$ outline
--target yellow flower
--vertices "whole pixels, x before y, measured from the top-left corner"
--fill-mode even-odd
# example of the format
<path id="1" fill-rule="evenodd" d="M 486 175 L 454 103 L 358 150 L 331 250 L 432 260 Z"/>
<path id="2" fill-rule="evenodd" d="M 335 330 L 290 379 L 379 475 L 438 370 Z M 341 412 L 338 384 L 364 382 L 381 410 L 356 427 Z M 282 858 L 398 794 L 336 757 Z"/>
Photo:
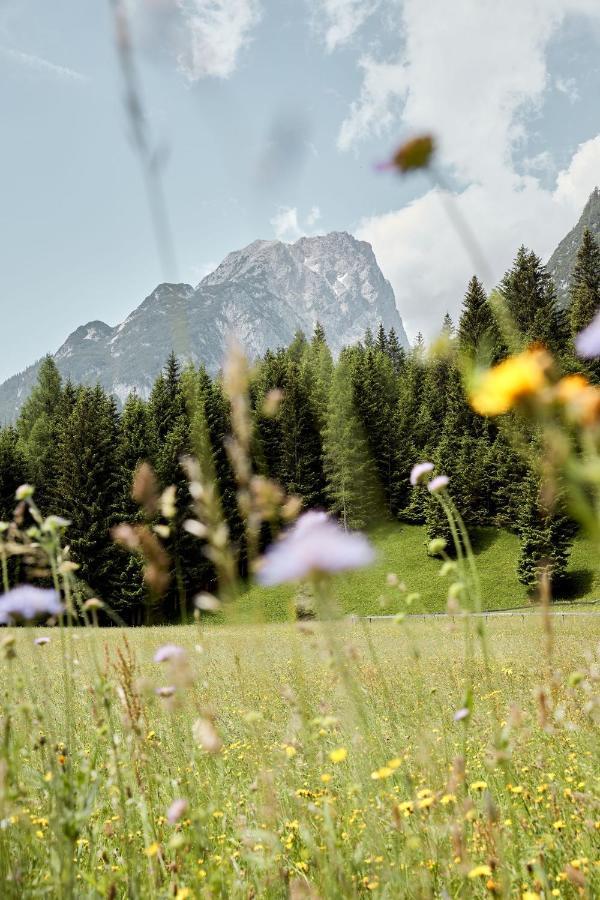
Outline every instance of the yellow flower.
<path id="1" fill-rule="evenodd" d="M 490 866 L 486 864 L 481 865 L 477 866 L 469 871 L 468 876 L 469 879 L 475 879 L 481 877 L 490 877 L 492 873 Z"/>
<path id="2" fill-rule="evenodd" d="M 442 805 L 447 805 L 451 803 L 456 802 L 456 796 L 453 794 L 446 794 L 442 796 L 440 801 Z"/>
<path id="3" fill-rule="evenodd" d="M 584 376 L 579 374 L 562 377 L 556 386 L 555 393 L 557 400 L 565 406 L 569 414 L 576 420 L 586 424 L 591 424 L 597 420 L 600 413 L 600 389 L 590 384 Z"/>
<path id="4" fill-rule="evenodd" d="M 374 780 L 384 779 L 389 777 L 394 774 L 394 770 L 386 766 L 372 772 L 370 777 Z"/>
<path id="5" fill-rule="evenodd" d="M 485 372 L 471 392 L 470 399 L 473 409 L 482 416 L 496 416 L 507 412 L 523 399 L 536 393 L 546 384 L 545 374 L 550 364 L 550 358 L 546 352 L 539 348 L 533 348 L 510 357 Z"/>
<path id="6" fill-rule="evenodd" d="M 160 845 L 156 842 L 154 842 L 145 848 L 144 852 L 148 857 L 152 857 L 158 854 L 160 850 Z"/>
<path id="7" fill-rule="evenodd" d="M 348 753 L 347 748 L 341 747 L 330 752 L 329 757 L 331 761 L 335 764 L 340 763 L 346 760 Z"/>
<path id="8" fill-rule="evenodd" d="M 561 819 L 559 819 L 553 823 L 553 828 L 558 831 L 563 830 L 565 829 L 566 825 L 565 821 Z"/>
<path id="9" fill-rule="evenodd" d="M 487 783 L 484 781 L 475 781 L 470 784 L 471 790 L 476 791 L 484 791 L 487 787 Z"/>
<path id="10" fill-rule="evenodd" d="M 540 894 L 536 892 L 527 890 L 522 893 L 522 900 L 540 900 Z"/>
<path id="11" fill-rule="evenodd" d="M 326 784 L 330 782 L 332 780 L 333 776 L 329 773 L 322 773 L 320 777 L 321 781 Z"/>
<path id="12" fill-rule="evenodd" d="M 297 753 L 296 748 L 291 745 L 286 745 L 285 748 L 285 752 L 286 756 L 290 759 L 294 757 Z"/>

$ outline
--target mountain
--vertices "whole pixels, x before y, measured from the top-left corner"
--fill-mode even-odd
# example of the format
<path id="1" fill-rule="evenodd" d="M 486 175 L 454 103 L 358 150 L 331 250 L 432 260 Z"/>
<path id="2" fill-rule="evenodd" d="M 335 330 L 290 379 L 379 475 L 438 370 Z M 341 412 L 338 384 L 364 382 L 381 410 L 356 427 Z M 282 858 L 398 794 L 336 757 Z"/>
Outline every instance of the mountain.
<path id="1" fill-rule="evenodd" d="M 101 321 L 92 321 L 76 329 L 53 356 L 61 373 L 76 383 L 100 384 L 122 402 L 134 389 L 145 398 L 172 349 L 181 360 L 205 365 L 213 374 L 221 367 L 229 336 L 234 334 L 251 357 L 290 343 L 299 328 L 310 336 L 317 320 L 322 324 L 333 353 L 360 339 L 368 326 L 375 330 L 381 321 L 386 329 L 394 327 L 403 346 L 409 346 L 391 286 L 381 273 L 370 245 L 342 231 L 321 236 L 303 237 L 291 245 L 277 240 L 258 240 L 243 249 L 229 254 L 215 271 L 206 276 L 196 287 L 186 284 L 160 284 L 121 324 L 112 327 Z M 37 379 L 39 361 L 0 385 L 0 423 L 13 421 Z"/>
<path id="2" fill-rule="evenodd" d="M 578 250 L 581 244 L 583 233 L 586 227 L 590 229 L 596 239 L 600 241 L 600 191 L 597 186 L 591 194 L 577 223 L 559 244 L 548 261 L 546 268 L 552 276 L 556 286 L 558 299 L 562 306 L 568 303 L 568 290 L 570 278 L 575 262 Z"/>

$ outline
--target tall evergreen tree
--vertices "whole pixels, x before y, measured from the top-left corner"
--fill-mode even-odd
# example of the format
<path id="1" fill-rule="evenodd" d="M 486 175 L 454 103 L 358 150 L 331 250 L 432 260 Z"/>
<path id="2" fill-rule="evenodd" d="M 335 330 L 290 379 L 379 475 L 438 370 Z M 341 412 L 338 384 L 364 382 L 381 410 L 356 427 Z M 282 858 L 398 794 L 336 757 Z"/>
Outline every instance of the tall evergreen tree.
<path id="1" fill-rule="evenodd" d="M 62 380 L 52 356 L 46 356 L 41 363 L 36 384 L 23 406 L 17 422 L 20 449 L 25 459 L 30 480 L 36 488 L 36 500 L 43 511 L 47 514 L 54 511 L 53 507 L 56 501 L 57 450 L 61 416 L 63 412 L 63 402 Z"/>
<path id="2" fill-rule="evenodd" d="M 322 443 L 318 419 L 298 363 L 290 358 L 286 368 L 283 384 L 283 398 L 280 411 L 281 439 L 280 479 L 288 492 L 299 494 L 304 500 L 307 507 L 325 505 L 325 480 L 323 468 Z"/>
<path id="3" fill-rule="evenodd" d="M 536 587 L 539 582 L 541 569 L 546 569 L 552 583 L 557 584 L 566 574 L 571 547 L 575 531 L 574 524 L 565 514 L 561 507 L 560 497 L 552 510 L 548 509 L 541 496 L 541 485 L 539 475 L 530 471 L 524 480 L 518 520 L 518 529 L 520 540 L 520 555 L 518 565 L 518 577 L 521 582 L 531 588 Z"/>
<path id="4" fill-rule="evenodd" d="M 571 278 L 569 293 L 570 297 L 570 324 L 573 338 L 588 325 L 600 308 L 600 248 L 591 231 L 586 227 Z M 590 367 L 597 379 L 600 378 L 600 364 L 595 360 Z"/>
<path id="5" fill-rule="evenodd" d="M 460 350 L 472 356 L 479 354 L 488 358 L 493 358 L 496 344 L 498 343 L 497 331 L 493 314 L 482 284 L 477 277 L 473 276 L 469 282 L 463 303 L 458 329 L 458 342 Z"/>
<path id="6" fill-rule="evenodd" d="M 350 351 L 342 353 L 331 382 L 327 420 L 324 432 L 324 465 L 327 478 L 327 491 L 330 509 L 347 529 L 364 528 L 373 523 L 380 513 L 382 500 L 379 495 L 377 474 L 363 428 L 355 409 L 352 386 L 352 361 Z"/>
<path id="7" fill-rule="evenodd" d="M 25 457 L 20 448 L 18 436 L 16 429 L 12 427 L 0 428 L 0 520 L 6 521 L 11 519 L 16 504 L 15 496 L 16 488 L 28 480 L 28 475 Z"/>

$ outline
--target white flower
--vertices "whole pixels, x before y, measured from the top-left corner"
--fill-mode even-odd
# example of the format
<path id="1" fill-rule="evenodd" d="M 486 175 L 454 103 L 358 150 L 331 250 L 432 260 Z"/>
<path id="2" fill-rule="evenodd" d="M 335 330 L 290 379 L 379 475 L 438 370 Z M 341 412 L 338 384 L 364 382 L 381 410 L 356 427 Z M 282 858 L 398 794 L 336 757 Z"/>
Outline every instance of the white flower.
<path id="1" fill-rule="evenodd" d="M 50 638 L 47 636 L 41 636 L 35 639 L 34 640 L 34 644 L 38 646 L 42 646 L 47 644 L 50 642 Z"/>
<path id="2" fill-rule="evenodd" d="M 21 585 L 0 596 L 0 624 L 6 624 L 14 618 L 24 618 L 30 620 L 43 615 L 50 616 L 60 614 L 63 610 L 58 592 L 52 589 L 45 589 L 30 585 Z"/>
<path id="3" fill-rule="evenodd" d="M 155 653 L 154 658 L 154 662 L 159 663 L 179 659 L 185 655 L 185 650 L 180 646 L 172 644 L 164 644 Z"/>
<path id="4" fill-rule="evenodd" d="M 449 482 L 449 478 L 444 474 L 434 477 L 427 485 L 429 492 L 434 493 L 440 492 L 446 488 Z"/>
<path id="5" fill-rule="evenodd" d="M 591 358 L 600 356 L 600 313 L 598 313 L 589 325 L 576 336 L 575 342 L 577 351 L 580 356 L 586 358 Z"/>
<path id="6" fill-rule="evenodd" d="M 425 478 L 423 477 L 433 471 L 434 467 L 433 463 L 426 461 L 416 464 L 412 469 L 410 475 L 410 482 L 413 487 L 417 485 Z"/>
<path id="7" fill-rule="evenodd" d="M 258 582 L 267 587 L 304 578 L 314 573 L 331 573 L 363 567 L 372 562 L 374 558 L 374 552 L 364 535 L 357 533 L 348 533 L 341 529 L 337 523 L 324 512 L 309 511 L 303 514 L 292 528 L 286 532 L 282 539 L 271 546 L 263 558 L 257 576 Z"/>

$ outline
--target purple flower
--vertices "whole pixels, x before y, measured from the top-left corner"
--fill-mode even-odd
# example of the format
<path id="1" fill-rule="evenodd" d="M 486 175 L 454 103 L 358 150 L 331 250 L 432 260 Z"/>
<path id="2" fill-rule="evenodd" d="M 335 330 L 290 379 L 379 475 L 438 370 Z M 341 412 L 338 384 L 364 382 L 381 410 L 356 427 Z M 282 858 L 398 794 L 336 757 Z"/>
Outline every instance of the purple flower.
<path id="1" fill-rule="evenodd" d="M 38 646 L 42 646 L 47 644 L 50 642 L 50 638 L 47 636 L 41 636 L 39 637 L 34 639 L 34 644 Z"/>
<path id="2" fill-rule="evenodd" d="M 468 707 L 463 707 L 455 712 L 454 717 L 454 721 L 458 722 L 466 719 L 470 715 L 470 711 Z"/>
<path id="3" fill-rule="evenodd" d="M 412 469 L 410 475 L 410 482 L 412 486 L 415 486 L 423 480 L 424 476 L 433 471 L 434 467 L 433 463 L 425 461 L 417 464 Z"/>
<path id="4" fill-rule="evenodd" d="M 431 493 L 435 493 L 441 491 L 446 488 L 449 482 L 448 476 L 444 475 L 439 475 L 430 480 L 427 487 Z"/>
<path id="5" fill-rule="evenodd" d="M 172 802 L 167 811 L 166 818 L 170 824 L 175 824 L 187 810 L 188 806 L 188 802 L 184 799 L 177 799 Z"/>
<path id="6" fill-rule="evenodd" d="M 579 355 L 584 358 L 591 358 L 600 356 L 600 311 L 585 329 L 578 334 L 575 340 L 576 348 Z"/>
<path id="7" fill-rule="evenodd" d="M 357 533 L 347 533 L 332 519 L 324 512 L 310 511 L 301 515 L 293 527 L 286 532 L 282 539 L 271 545 L 263 559 L 257 575 L 258 582 L 265 586 L 277 585 L 285 582 L 296 581 L 315 573 L 333 573 L 365 566 L 374 560 L 374 551 L 364 535 Z"/>
<path id="8" fill-rule="evenodd" d="M 155 653 L 154 658 L 154 662 L 159 663 L 175 660 L 185 656 L 185 650 L 180 646 L 172 644 L 163 644 Z"/>
<path id="9" fill-rule="evenodd" d="M 47 616 L 58 615 L 64 610 L 58 592 L 52 589 L 45 589 L 30 585 L 21 585 L 0 596 L 0 624 L 5 624 L 16 618 L 22 618 L 30 620 L 43 615 Z"/>

